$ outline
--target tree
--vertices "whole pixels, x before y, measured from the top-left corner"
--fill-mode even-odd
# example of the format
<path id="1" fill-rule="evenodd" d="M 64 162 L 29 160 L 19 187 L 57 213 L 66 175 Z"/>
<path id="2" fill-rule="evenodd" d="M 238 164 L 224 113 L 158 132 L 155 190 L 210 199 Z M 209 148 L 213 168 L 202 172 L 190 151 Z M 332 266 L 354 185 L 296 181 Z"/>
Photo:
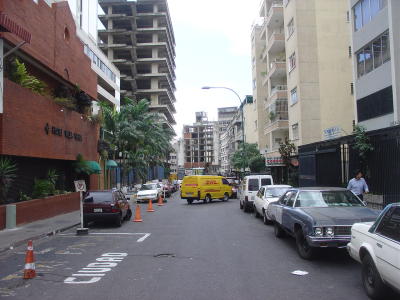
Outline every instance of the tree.
<path id="1" fill-rule="evenodd" d="M 263 157 L 260 153 L 258 149 L 257 144 L 253 144 L 245 143 L 243 148 L 243 144 L 240 144 L 239 148 L 233 155 L 231 161 L 232 164 L 235 169 L 245 169 L 250 167 L 251 171 L 254 172 L 260 172 L 258 171 L 253 171 L 251 167 L 251 161 L 254 160 L 253 165 L 252 163 L 254 169 L 259 169 L 259 165 L 261 160 Z M 264 165 L 265 167 L 265 162 Z"/>
<path id="2" fill-rule="evenodd" d="M 296 152 L 296 146 L 292 143 L 290 142 L 288 138 L 286 138 L 284 143 L 281 143 L 279 147 L 279 152 L 286 167 L 286 172 L 287 183 L 291 185 L 297 185 L 297 179 L 298 175 L 297 174 L 297 170 L 293 169 L 291 162 L 292 157 Z"/>
<path id="3" fill-rule="evenodd" d="M 360 125 L 356 125 L 354 128 L 354 135 L 355 135 L 354 139 L 355 143 L 354 142 L 353 148 L 358 151 L 359 156 L 360 160 L 360 163 L 366 174 L 368 176 L 369 171 L 368 164 L 368 156 L 370 152 L 374 150 L 374 148 L 370 141 L 369 137 L 366 133 L 366 129 L 364 126 Z"/>
<path id="4" fill-rule="evenodd" d="M 249 165 L 251 172 L 258 173 L 264 171 L 265 171 L 266 166 L 265 161 L 265 157 L 260 154 L 257 156 L 253 157 L 250 161 Z"/>
<path id="5" fill-rule="evenodd" d="M 13 181 L 16 178 L 17 166 L 12 160 L 6 157 L 0 157 L 0 203 L 5 202 L 9 188 L 10 188 Z"/>

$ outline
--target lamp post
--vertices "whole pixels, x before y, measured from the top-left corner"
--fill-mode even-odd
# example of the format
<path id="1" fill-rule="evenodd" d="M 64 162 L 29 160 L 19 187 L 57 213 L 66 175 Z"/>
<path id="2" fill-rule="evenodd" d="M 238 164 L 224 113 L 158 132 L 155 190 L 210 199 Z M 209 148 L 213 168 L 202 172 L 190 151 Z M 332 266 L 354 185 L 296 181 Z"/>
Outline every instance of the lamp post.
<path id="1" fill-rule="evenodd" d="M 237 97 L 240 103 L 241 112 L 242 134 L 242 159 L 243 165 L 245 160 L 245 151 L 244 146 L 245 148 L 245 143 L 244 130 L 245 132 L 244 125 L 244 117 L 243 108 L 242 101 L 238 93 L 234 90 L 228 87 L 212 86 L 204 86 L 201 88 L 205 90 L 214 89 L 223 89 L 228 90 L 234 93 Z M 243 166 L 243 175 L 245 170 L 245 165 L 244 165 Z"/>

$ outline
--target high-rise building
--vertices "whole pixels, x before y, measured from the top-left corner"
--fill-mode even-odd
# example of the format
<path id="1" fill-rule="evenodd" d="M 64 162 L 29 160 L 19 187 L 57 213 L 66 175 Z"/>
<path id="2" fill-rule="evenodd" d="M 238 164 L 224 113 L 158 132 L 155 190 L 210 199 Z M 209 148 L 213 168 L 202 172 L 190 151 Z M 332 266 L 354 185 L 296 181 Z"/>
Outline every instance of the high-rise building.
<path id="1" fill-rule="evenodd" d="M 400 2 L 396 0 L 350 0 L 350 7 L 352 42 L 351 52 L 353 56 L 355 88 L 355 97 L 356 119 L 359 124 L 365 126 L 367 130 L 374 130 L 400 124 L 400 110 L 399 101 L 400 83 L 399 79 L 400 73 Z"/>
<path id="2" fill-rule="evenodd" d="M 100 47 L 108 57 L 117 67 L 121 73 L 121 96 L 136 99 L 148 99 L 151 104 L 151 110 L 160 114 L 161 120 L 167 126 L 171 128 L 176 123 L 174 117 L 176 100 L 174 95 L 175 89 L 175 40 L 167 0 L 140 0 L 136 1 L 118 0 L 99 0 L 100 5 L 104 12 L 99 18 L 105 28 L 98 31 L 101 42 Z"/>
<path id="3" fill-rule="evenodd" d="M 191 125 L 184 125 L 183 129 L 184 149 L 184 166 L 186 169 L 197 168 L 204 168 L 210 173 L 219 173 L 218 150 L 219 134 L 217 122 L 208 121 L 207 112 L 196 112 L 196 122 Z"/>
<path id="4" fill-rule="evenodd" d="M 260 15 L 263 21 L 261 25 L 254 26 L 253 35 L 253 77 L 254 97 L 264 102 L 266 113 L 266 122 L 257 126 L 264 126 L 267 149 L 267 161 L 274 162 L 269 166 L 283 166 L 278 150 L 281 143 L 288 139 L 297 146 L 334 138 L 351 133 L 354 117 L 352 73 L 351 56 L 348 49 L 351 45 L 348 11 L 348 0 L 323 1 L 317 0 L 265 0 L 261 2 Z"/>

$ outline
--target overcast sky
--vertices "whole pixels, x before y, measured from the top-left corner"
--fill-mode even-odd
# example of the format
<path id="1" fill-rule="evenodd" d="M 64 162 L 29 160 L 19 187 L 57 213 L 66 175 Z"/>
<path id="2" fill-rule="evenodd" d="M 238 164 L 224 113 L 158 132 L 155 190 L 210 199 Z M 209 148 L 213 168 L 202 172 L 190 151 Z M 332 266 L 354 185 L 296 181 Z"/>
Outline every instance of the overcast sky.
<path id="1" fill-rule="evenodd" d="M 260 0 L 254 0 L 242 1 L 234 0 L 168 0 L 176 40 L 177 88 L 176 96 L 177 100 L 176 106 L 177 112 L 175 116 L 177 123 L 174 130 L 181 137 L 183 124 L 190 124 L 194 122 L 196 111 L 207 111 L 210 120 L 217 120 L 217 107 L 234 106 L 239 104 L 237 97 L 231 92 L 224 90 L 200 90 L 203 85 L 231 87 L 236 90 L 243 99 L 246 94 L 252 94 L 251 81 L 251 26 L 258 15 Z"/>

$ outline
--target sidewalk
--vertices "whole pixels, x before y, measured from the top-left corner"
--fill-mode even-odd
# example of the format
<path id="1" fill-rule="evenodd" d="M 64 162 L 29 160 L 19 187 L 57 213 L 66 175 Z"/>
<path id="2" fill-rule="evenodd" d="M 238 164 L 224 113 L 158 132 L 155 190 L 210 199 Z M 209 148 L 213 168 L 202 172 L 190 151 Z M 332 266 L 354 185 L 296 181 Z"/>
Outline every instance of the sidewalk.
<path id="1" fill-rule="evenodd" d="M 14 229 L 6 229 L 0 231 L 0 253 L 10 249 L 10 247 L 15 247 L 20 245 L 26 242 L 31 239 L 33 240 L 41 238 L 62 231 L 66 230 L 79 224 L 80 222 L 80 215 L 79 211 L 69 213 L 60 215 L 50 218 L 38 221 L 23 225 Z"/>

